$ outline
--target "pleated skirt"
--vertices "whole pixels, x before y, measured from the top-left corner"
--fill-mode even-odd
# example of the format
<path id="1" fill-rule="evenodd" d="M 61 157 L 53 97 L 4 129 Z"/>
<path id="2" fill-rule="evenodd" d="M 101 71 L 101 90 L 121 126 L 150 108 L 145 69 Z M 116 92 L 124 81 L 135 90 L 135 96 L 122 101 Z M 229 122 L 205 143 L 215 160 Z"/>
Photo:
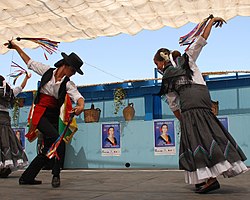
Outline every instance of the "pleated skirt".
<path id="1" fill-rule="evenodd" d="M 224 175 L 224 177 L 232 177 L 247 171 L 247 166 L 242 162 L 247 159 L 243 152 L 229 132 L 224 127 L 218 119 L 212 112 L 211 107 L 211 98 L 206 85 L 195 85 L 182 86 L 179 91 L 182 114 L 181 125 L 181 136 L 179 156 L 179 168 L 185 171 L 185 182 L 191 184 L 197 184 L 205 181 L 210 178 L 219 176 L 220 175 Z"/>
<path id="2" fill-rule="evenodd" d="M 0 112 L 0 152 L 1 150 L 0 159 L 0 169 L 5 168 L 9 168 L 13 171 L 24 167 L 28 165 L 28 160 L 26 155 L 19 141 L 11 127 L 11 120 L 8 112 Z"/>

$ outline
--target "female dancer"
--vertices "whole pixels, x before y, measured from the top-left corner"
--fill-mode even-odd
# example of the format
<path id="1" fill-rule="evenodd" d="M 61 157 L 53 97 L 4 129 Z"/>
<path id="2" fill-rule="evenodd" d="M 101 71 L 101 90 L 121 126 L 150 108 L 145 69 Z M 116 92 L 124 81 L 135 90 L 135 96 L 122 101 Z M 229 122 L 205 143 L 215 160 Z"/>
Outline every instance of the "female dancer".
<path id="1" fill-rule="evenodd" d="M 0 149 L 1 153 L 0 158 L 0 178 L 7 178 L 11 172 L 17 169 L 22 168 L 28 165 L 28 160 L 26 155 L 19 141 L 11 127 L 11 120 L 9 114 L 9 109 L 13 106 L 15 98 L 23 89 L 26 85 L 27 81 L 32 75 L 27 73 L 21 85 L 12 89 L 6 81 L 4 77 L 0 75 Z"/>
<path id="2" fill-rule="evenodd" d="M 182 55 L 177 51 L 172 52 L 164 48 L 158 50 L 154 57 L 154 62 L 157 66 L 158 70 L 163 73 L 162 84 L 160 95 L 166 99 L 175 116 L 180 120 L 181 126 L 181 137 L 179 155 L 179 168 L 185 171 L 185 181 L 190 184 L 195 184 L 197 193 L 206 193 L 213 190 L 219 189 L 220 185 L 216 177 L 222 174 L 225 177 L 231 177 L 240 174 L 248 169 L 243 162 L 247 158 L 231 136 L 213 113 L 211 109 L 212 106 L 209 92 L 205 82 L 199 69 L 195 62 L 207 40 L 213 25 L 222 26 L 225 21 L 219 17 L 215 17 L 210 19 L 204 30 L 203 34 L 197 38 L 196 42 Z"/>

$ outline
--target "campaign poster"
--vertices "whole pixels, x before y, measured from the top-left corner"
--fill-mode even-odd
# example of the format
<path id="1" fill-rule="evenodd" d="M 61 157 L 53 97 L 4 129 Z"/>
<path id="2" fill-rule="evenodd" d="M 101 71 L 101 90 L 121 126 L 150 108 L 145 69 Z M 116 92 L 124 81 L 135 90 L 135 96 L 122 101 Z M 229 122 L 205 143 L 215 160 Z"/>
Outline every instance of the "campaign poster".
<path id="1" fill-rule="evenodd" d="M 106 124 L 102 124 L 102 134 L 101 132 L 102 138 L 101 142 L 102 148 L 102 156 L 120 156 L 121 154 L 121 147 L 120 138 L 121 132 L 120 123 L 110 123 Z"/>
<path id="2" fill-rule="evenodd" d="M 220 121 L 227 131 L 229 131 L 228 117 L 218 117 L 219 121 Z"/>
<path id="3" fill-rule="evenodd" d="M 154 154 L 157 155 L 175 155 L 176 153 L 176 147 L 175 134 L 174 121 L 172 120 L 159 120 L 161 121 L 156 120 L 158 121 L 154 121 Z"/>
<path id="4" fill-rule="evenodd" d="M 23 149 L 25 149 L 25 128 L 13 128 L 13 130 L 17 138 Z"/>

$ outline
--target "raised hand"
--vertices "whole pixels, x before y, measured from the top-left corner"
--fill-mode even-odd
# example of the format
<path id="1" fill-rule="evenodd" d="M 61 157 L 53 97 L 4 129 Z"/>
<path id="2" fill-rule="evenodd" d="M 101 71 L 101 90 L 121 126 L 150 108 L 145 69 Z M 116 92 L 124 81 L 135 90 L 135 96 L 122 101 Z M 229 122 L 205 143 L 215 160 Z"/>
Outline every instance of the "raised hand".
<path id="1" fill-rule="evenodd" d="M 222 27 L 223 23 L 227 23 L 226 22 L 223 18 L 219 17 L 214 17 L 213 20 L 213 27 L 215 24 L 215 28 L 220 27 Z"/>
<path id="2" fill-rule="evenodd" d="M 17 46 L 12 40 L 10 40 L 6 43 L 4 43 L 5 46 L 10 49 L 16 49 L 16 45 Z"/>

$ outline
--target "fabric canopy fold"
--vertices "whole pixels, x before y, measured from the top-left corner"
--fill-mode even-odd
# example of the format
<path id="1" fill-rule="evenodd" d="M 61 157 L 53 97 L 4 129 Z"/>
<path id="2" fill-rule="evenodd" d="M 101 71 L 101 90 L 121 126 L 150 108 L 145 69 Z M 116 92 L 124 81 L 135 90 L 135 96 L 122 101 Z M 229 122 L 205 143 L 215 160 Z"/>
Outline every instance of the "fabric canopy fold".
<path id="1" fill-rule="evenodd" d="M 222 17 L 227 20 L 239 15 L 242 16 L 250 16 L 250 0 L 183 0 L 181 1 L 173 0 L 82 0 L 6 0 L 0 2 L 1 15 L 0 16 L 0 40 L 2 44 L 13 38 L 20 37 L 42 37 L 61 42 L 69 42 L 81 39 L 93 39 L 100 36 L 113 36 L 122 33 L 133 35 L 143 30 L 156 30 L 166 26 L 177 28 L 182 26 L 189 22 L 198 23 L 211 14 Z M 21 48 L 36 48 L 38 44 L 27 42 L 19 42 Z M 1 46 L 0 53 L 2 54 L 8 51 L 7 47 Z"/>

